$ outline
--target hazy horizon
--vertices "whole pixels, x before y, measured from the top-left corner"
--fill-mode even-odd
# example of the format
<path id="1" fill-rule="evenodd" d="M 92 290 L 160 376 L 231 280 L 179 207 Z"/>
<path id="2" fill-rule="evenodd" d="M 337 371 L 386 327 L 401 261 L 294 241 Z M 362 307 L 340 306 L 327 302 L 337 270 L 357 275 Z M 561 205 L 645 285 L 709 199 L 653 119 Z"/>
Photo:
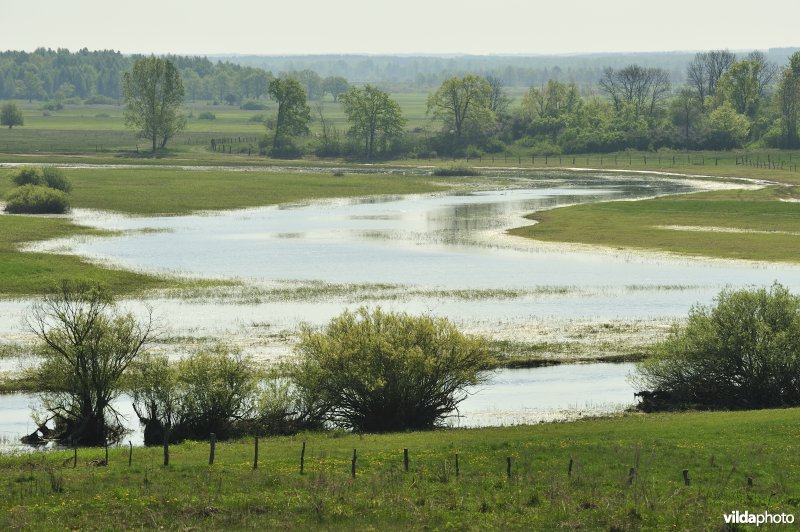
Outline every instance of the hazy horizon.
<path id="1" fill-rule="evenodd" d="M 168 2 L 145 0 L 133 4 L 103 0 L 80 0 L 71 4 L 53 0 L 33 0 L 3 6 L 5 20 L 11 21 L 0 35 L 0 49 L 32 51 L 38 47 L 119 51 L 125 54 L 234 55 L 400 55 L 405 56 L 430 55 L 525 56 L 580 55 L 600 53 L 625 53 L 690 52 L 713 49 L 748 50 L 797 47 L 800 39 L 793 24 L 774 24 L 773 20 L 794 20 L 800 13 L 800 3 L 793 0 L 765 0 L 759 3 L 757 13 L 745 2 L 674 0 L 659 11 L 636 0 L 607 0 L 603 2 L 569 0 L 553 5 L 538 5 L 520 0 L 497 0 L 490 4 L 476 0 L 407 0 L 398 6 L 367 0 L 307 1 L 301 4 L 273 6 L 241 0 L 229 0 L 224 6 L 206 1 L 172 0 Z M 765 21 L 755 25 L 753 17 L 742 13 L 759 14 Z"/>

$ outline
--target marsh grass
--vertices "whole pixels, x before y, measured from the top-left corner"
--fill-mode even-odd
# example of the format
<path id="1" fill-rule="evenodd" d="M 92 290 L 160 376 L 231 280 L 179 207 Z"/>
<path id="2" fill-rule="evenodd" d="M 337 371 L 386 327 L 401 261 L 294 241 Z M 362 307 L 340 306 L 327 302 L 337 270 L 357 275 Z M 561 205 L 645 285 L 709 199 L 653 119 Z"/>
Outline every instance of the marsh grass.
<path id="1" fill-rule="evenodd" d="M 621 201 L 564 207 L 529 215 L 538 224 L 509 230 L 509 234 L 540 240 L 662 251 L 687 255 L 731 259 L 796 262 L 800 259 L 796 251 L 800 242 L 800 202 L 785 200 L 794 199 L 797 194 L 780 186 L 757 190 L 720 191 L 667 197 L 633 202 Z M 673 230 L 675 226 L 698 228 L 690 231 Z M 726 228 L 734 231 L 714 231 L 707 228 Z"/>
<path id="2" fill-rule="evenodd" d="M 422 527 L 472 529 L 570 529 L 615 530 L 660 529 L 702 530 L 723 529 L 723 513 L 738 510 L 798 513 L 800 485 L 799 409 L 751 412 L 634 415 L 586 421 L 500 428 L 447 430 L 380 435 L 335 433 L 309 433 L 291 437 L 262 439 L 258 470 L 252 468 L 253 440 L 217 444 L 215 465 L 208 467 L 208 443 L 191 442 L 171 447 L 170 467 L 161 466 L 161 448 L 134 448 L 133 465 L 127 466 L 128 448 L 111 448 L 108 467 L 93 465 L 103 458 L 103 449 L 79 449 L 78 467 L 72 469 L 71 451 L 0 457 L 0 486 L 5 494 L 0 503 L 1 528 L 118 528 L 122 522 L 127 528 L 241 528 L 414 529 Z M 298 474 L 299 450 L 306 441 L 306 475 Z M 349 475 L 353 448 L 358 449 L 358 470 L 355 480 Z M 410 471 L 403 471 L 403 448 L 410 449 Z M 681 469 L 689 469 L 692 483 L 684 487 Z M 506 473 L 506 457 L 513 459 L 510 478 Z M 459 455 L 459 476 L 455 476 L 455 454 Z"/>

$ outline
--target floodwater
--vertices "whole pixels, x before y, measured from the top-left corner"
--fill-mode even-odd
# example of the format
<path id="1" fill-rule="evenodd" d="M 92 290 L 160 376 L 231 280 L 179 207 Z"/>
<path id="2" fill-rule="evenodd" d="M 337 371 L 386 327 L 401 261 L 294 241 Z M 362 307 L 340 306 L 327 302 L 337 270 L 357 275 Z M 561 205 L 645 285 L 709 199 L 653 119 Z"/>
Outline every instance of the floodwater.
<path id="1" fill-rule="evenodd" d="M 487 383 L 469 390 L 470 395 L 459 405 L 459 416 L 448 419 L 448 424 L 455 427 L 472 427 L 523 424 L 572 419 L 584 416 L 610 414 L 621 410 L 633 404 L 633 390 L 626 380 L 633 368 L 633 364 L 570 364 L 566 365 L 513 370 L 505 369 L 492 372 Z M 0 452 L 32 450 L 19 443 L 19 438 L 34 431 L 36 426 L 31 419 L 31 409 L 40 405 L 35 396 L 27 394 L 13 394 L 0 397 Z M 143 445 L 143 435 L 128 397 L 124 396 L 114 402 L 115 408 L 122 414 L 125 424 L 132 432 L 124 438 L 125 442 L 130 441 L 135 445 Z"/>
<path id="2" fill-rule="evenodd" d="M 257 357 L 274 358 L 291 352 L 292 333 L 303 322 L 320 325 L 346 309 L 365 304 L 391 310 L 446 316 L 468 331 L 508 340 L 541 340 L 541 330 L 560 331 L 578 324 L 603 325 L 626 322 L 668 322 L 685 317 L 692 304 L 709 304 L 721 289 L 769 285 L 776 281 L 800 292 L 800 268 L 792 265 L 693 259 L 612 250 L 584 249 L 533 242 L 504 235 L 506 229 L 532 223 L 522 217 L 528 213 L 574 203 L 643 198 L 722 186 L 652 175 L 552 172 L 521 175 L 511 187 L 506 182 L 491 191 L 336 200 L 180 216 L 138 217 L 77 209 L 71 216 L 80 224 L 122 232 L 119 236 L 78 238 L 35 244 L 37 250 L 76 254 L 129 269 L 189 276 L 242 280 L 247 289 L 223 290 L 210 296 L 160 294 L 145 301 L 126 301 L 123 305 L 137 313 L 149 304 L 168 338 L 219 337 Z M 462 404 L 460 425 L 484 425 L 568 418 L 577 412 L 600 413 L 623 408 L 633 396 L 622 375 L 631 369 L 621 364 L 553 367 L 502 372 Z M 29 301 L 0 301 L 0 338 L 18 344 L 29 337 L 21 324 Z M 0 433 L 23 431 L 19 396 L 0 397 Z M 287 293 L 286 289 L 337 286 L 339 290 L 306 299 Z M 4 429 L 7 418 L 18 426 Z M 186 352 L 180 345 L 172 352 Z"/>

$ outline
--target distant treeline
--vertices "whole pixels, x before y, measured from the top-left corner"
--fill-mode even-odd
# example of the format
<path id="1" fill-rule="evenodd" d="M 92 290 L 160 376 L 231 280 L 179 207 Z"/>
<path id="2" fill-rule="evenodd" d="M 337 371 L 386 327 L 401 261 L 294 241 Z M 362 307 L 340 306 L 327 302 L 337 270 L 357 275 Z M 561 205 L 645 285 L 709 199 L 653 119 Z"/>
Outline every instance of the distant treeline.
<path id="1" fill-rule="evenodd" d="M 507 87 L 543 86 L 550 80 L 574 84 L 585 90 L 596 88 L 606 68 L 623 68 L 632 64 L 665 70 L 674 86 L 685 82 L 687 69 L 695 54 L 687 52 L 658 53 L 593 54 L 552 56 L 418 56 L 322 55 L 294 56 L 225 56 L 213 57 L 165 56 L 179 68 L 189 100 L 215 100 L 233 103 L 264 97 L 270 80 L 276 75 L 290 73 L 304 84 L 309 100 L 319 99 L 326 94 L 337 96 L 342 92 L 343 79 L 353 83 L 377 83 L 393 91 L 435 88 L 450 77 L 471 74 L 495 78 Z M 121 77 L 140 56 L 127 56 L 112 50 L 89 51 L 85 48 L 75 52 L 39 48 L 33 52 L 15 51 L 0 52 L 0 99 L 21 98 L 32 100 L 78 98 L 96 103 L 121 99 Z M 764 55 L 766 60 L 782 66 L 796 49 L 769 49 Z"/>

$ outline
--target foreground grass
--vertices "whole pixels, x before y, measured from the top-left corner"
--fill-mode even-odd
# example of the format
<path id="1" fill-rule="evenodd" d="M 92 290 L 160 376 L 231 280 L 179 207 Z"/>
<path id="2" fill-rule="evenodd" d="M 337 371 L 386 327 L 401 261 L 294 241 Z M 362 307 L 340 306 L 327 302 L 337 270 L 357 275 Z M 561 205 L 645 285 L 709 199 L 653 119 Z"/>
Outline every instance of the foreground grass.
<path id="1" fill-rule="evenodd" d="M 103 450 L 81 449 L 74 470 L 71 451 L 0 457 L 0 484 L 5 495 L 0 502 L 0 527 L 7 529 L 112 528 L 277 528 L 388 529 L 429 528 L 489 529 L 523 528 L 537 530 L 564 528 L 619 530 L 654 529 L 702 530 L 724 529 L 723 513 L 741 511 L 797 514 L 800 497 L 800 409 L 747 412 L 641 415 L 561 424 L 382 435 L 307 434 L 295 437 L 261 439 L 259 469 L 252 469 L 253 443 L 249 440 L 217 445 L 215 464 L 208 466 L 208 443 L 189 443 L 171 448 L 170 466 L 163 468 L 161 448 L 134 448 L 132 466 L 128 466 L 128 448 L 111 449 L 108 467 L 94 465 L 103 457 Z M 306 442 L 305 475 L 298 474 L 301 441 Z M 350 478 L 353 449 L 358 451 L 356 479 Z M 410 471 L 403 470 L 403 448 L 409 449 Z M 691 485 L 684 485 L 682 470 L 688 468 Z M 511 476 L 507 477 L 507 457 L 512 459 Z M 455 471 L 455 454 L 459 454 L 459 477 Z"/>
<path id="2" fill-rule="evenodd" d="M 674 196 L 635 202 L 612 202 L 565 207 L 529 215 L 538 224 L 511 230 L 510 234 L 539 240 L 665 251 L 689 255 L 731 259 L 797 262 L 800 258 L 797 252 L 800 247 L 800 205 L 797 192 L 783 187 L 772 187 L 753 191 L 724 191 Z"/>

